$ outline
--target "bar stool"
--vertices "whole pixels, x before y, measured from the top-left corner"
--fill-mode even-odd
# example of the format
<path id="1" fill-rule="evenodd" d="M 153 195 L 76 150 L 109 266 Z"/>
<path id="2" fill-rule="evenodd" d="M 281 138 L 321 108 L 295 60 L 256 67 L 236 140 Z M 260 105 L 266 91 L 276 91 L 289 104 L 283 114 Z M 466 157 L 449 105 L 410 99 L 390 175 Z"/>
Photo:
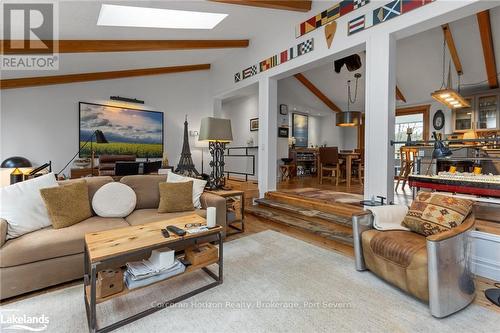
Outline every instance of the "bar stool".
<path id="1" fill-rule="evenodd" d="M 403 191 L 408 179 L 408 177 L 413 171 L 415 167 L 419 151 L 418 148 L 411 148 L 403 146 L 400 149 L 401 166 L 398 178 L 395 189 L 396 192 L 401 180 L 403 181 L 402 187 Z"/>

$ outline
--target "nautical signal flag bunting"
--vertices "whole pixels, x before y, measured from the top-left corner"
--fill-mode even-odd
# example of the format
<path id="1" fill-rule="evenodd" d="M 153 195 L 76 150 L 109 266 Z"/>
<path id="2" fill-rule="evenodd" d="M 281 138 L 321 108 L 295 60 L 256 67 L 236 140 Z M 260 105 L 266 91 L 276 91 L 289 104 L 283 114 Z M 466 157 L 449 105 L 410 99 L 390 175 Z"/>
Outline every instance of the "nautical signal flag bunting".
<path id="1" fill-rule="evenodd" d="M 369 0 L 344 0 L 337 3 L 331 7 L 318 14 L 299 24 L 296 28 L 296 39 L 335 20 L 338 18 L 364 6 L 370 2 Z"/>
<path id="2" fill-rule="evenodd" d="M 314 50 L 314 40 L 315 39 L 311 38 L 277 54 L 264 60 L 260 61 L 258 65 L 253 65 L 239 72 L 234 74 L 234 82 L 236 83 L 244 79 L 248 78 L 257 74 L 263 72 L 297 57 L 308 53 Z"/>
<path id="3" fill-rule="evenodd" d="M 436 0 L 394 0 L 382 6 L 377 8 L 371 12 L 353 19 L 348 22 L 348 34 L 350 35 L 364 30 L 370 27 L 384 22 L 430 3 Z"/>

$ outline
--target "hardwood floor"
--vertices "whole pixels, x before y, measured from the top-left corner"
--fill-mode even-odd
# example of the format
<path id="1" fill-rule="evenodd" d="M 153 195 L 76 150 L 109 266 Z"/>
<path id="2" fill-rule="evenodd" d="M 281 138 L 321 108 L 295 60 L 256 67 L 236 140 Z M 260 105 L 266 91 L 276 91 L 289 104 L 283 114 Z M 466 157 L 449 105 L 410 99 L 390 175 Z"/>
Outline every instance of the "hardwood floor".
<path id="1" fill-rule="evenodd" d="M 262 231 L 271 230 L 282 233 L 286 235 L 325 249 L 333 251 L 349 257 L 354 257 L 354 252 L 352 247 L 347 245 L 305 232 L 247 214 L 245 217 L 245 232 L 228 236 L 224 242 L 230 242 L 240 238 L 248 236 Z M 493 288 L 495 281 L 490 280 L 482 277 L 476 277 L 477 295 L 474 303 L 500 313 L 500 307 L 495 306 L 484 297 L 484 289 Z M 2 305 L 33 297 L 39 295 L 81 284 L 83 280 L 77 280 L 36 291 L 23 295 L 4 300 L 0 302 Z M 353 270 L 354 272 L 354 263 Z"/>

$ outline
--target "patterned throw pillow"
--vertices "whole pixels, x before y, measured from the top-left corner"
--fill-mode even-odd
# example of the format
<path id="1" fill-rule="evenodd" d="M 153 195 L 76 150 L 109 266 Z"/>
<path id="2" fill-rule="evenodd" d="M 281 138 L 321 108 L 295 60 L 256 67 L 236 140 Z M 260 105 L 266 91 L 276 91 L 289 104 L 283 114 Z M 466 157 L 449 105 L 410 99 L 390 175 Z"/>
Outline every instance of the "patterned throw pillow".
<path id="1" fill-rule="evenodd" d="M 401 225 L 408 228 L 412 231 L 427 236 L 432 235 L 446 231 L 458 226 L 462 223 L 472 210 L 473 201 L 444 195 L 436 194 L 429 192 L 420 192 L 417 196 Z"/>

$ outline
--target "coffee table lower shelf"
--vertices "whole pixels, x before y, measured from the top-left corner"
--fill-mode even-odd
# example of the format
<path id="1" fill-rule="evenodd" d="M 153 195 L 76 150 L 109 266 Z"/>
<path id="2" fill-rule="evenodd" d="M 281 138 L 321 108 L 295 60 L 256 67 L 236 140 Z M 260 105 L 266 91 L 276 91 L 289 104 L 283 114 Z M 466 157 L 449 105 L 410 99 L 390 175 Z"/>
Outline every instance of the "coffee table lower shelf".
<path id="1" fill-rule="evenodd" d="M 223 280 L 223 244 L 221 232 L 217 232 L 217 243 L 219 246 L 219 258 L 197 265 L 187 266 L 184 272 L 160 281 L 155 282 L 149 285 L 133 289 L 129 289 L 125 286 L 121 292 L 102 298 L 96 298 L 96 285 L 97 267 L 104 262 L 92 263 L 88 260 L 87 248 L 85 248 L 84 300 L 86 308 L 89 330 L 91 332 L 108 332 L 142 318 L 193 296 L 222 284 Z M 209 275 L 215 281 L 204 286 L 150 308 L 102 328 L 97 328 L 96 305 L 118 297 L 123 296 L 132 292 L 155 285 L 200 269 Z M 216 274 L 207 267 L 214 264 L 218 264 L 218 274 Z M 186 241 L 181 239 L 177 243 L 183 243 Z M 144 249 L 139 250 L 144 252 Z"/>
<path id="2" fill-rule="evenodd" d="M 103 298 L 96 298 L 96 305 L 107 301 L 117 297 L 123 296 L 129 293 L 145 288 L 153 286 L 153 285 L 165 282 L 173 278 L 181 276 L 199 269 L 204 269 L 209 266 L 218 263 L 218 258 L 213 260 L 199 265 L 191 265 L 187 267 L 184 272 L 156 282 L 152 283 L 148 285 L 132 289 L 128 289 L 125 285 L 122 291 Z M 85 287 L 87 301 L 90 305 L 90 284 Z"/>

